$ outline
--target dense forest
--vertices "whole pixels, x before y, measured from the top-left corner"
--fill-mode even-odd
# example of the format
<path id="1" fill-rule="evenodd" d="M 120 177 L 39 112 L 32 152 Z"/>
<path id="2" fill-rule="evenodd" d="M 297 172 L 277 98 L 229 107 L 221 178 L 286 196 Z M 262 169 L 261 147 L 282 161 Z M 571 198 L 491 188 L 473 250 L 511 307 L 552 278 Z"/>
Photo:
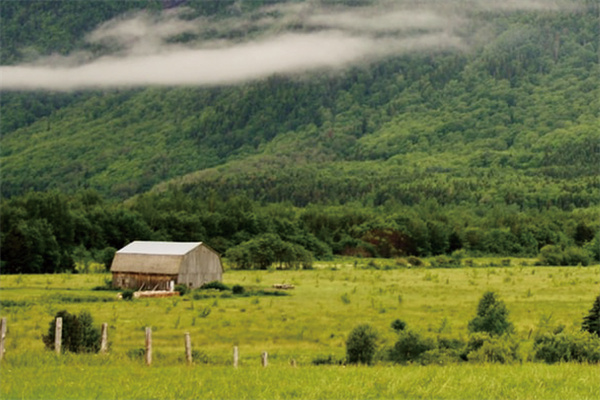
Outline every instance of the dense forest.
<path id="1" fill-rule="evenodd" d="M 71 271 L 76 261 L 94 260 L 108 264 L 115 250 L 134 239 L 204 241 L 222 253 L 238 267 L 265 268 L 275 262 L 282 267 L 310 266 L 311 260 L 340 255 L 371 257 L 438 256 L 435 262 L 451 267 L 466 255 L 536 256 L 549 265 L 585 265 L 600 260 L 600 128 L 600 85 L 598 4 L 574 0 L 571 7 L 555 9 L 522 8 L 512 9 L 473 8 L 460 32 L 469 48 L 418 49 L 332 70 L 318 70 L 297 74 L 278 74 L 241 83 L 203 86 L 149 86 L 58 91 L 3 90 L 0 97 L 2 205 L 1 218 L 2 273 Z M 217 29 L 235 17 L 236 21 L 274 15 L 283 2 L 189 1 L 10 2 L 1 2 L 1 66 L 15 66 L 44 56 L 67 55 L 80 51 L 101 55 L 112 50 L 84 39 L 101 23 L 142 10 L 155 16 L 183 6 L 185 19 L 212 21 L 211 29 L 168 39 L 185 45 L 209 39 L 234 40 L 261 34 L 262 24 L 237 24 L 235 29 Z M 318 7 L 342 7 L 340 13 L 373 6 L 374 1 L 321 2 Z M 316 29 L 291 23 L 293 31 Z"/>

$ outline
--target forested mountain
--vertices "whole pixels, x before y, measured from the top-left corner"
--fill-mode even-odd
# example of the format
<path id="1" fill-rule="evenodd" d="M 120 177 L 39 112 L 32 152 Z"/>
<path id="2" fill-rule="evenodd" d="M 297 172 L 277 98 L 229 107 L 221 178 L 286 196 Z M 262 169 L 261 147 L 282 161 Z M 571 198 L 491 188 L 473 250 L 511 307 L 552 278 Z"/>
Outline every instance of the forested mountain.
<path id="1" fill-rule="evenodd" d="M 371 36 L 386 41 L 387 49 L 342 66 L 276 73 L 232 83 L 133 85 L 43 90 L 4 87 L 1 94 L 2 247 L 3 269 L 7 271 L 71 269 L 74 257 L 102 258 L 100 253 L 134 239 L 203 240 L 239 261 L 247 249 L 278 241 L 287 258 L 327 257 L 332 254 L 397 256 L 463 253 L 519 255 L 555 257 L 554 263 L 586 263 L 599 255 L 600 89 L 598 4 L 588 1 L 554 2 L 547 6 L 525 1 L 521 6 L 494 7 L 480 0 L 467 9 L 449 10 L 461 17 L 438 25 L 437 3 L 429 2 L 423 25 L 382 29 L 384 18 Z M 140 10 L 157 20 L 176 11 L 179 23 L 201 20 L 206 28 L 192 32 L 177 30 L 165 40 L 179 47 L 203 43 L 237 43 L 278 33 L 311 35 L 325 24 L 344 30 L 348 21 L 371 33 L 374 10 L 396 5 L 389 14 L 415 13 L 413 2 L 341 1 L 280 2 L 198 1 L 5 2 L 1 3 L 2 65 L 18 66 L 42 56 L 100 59 L 113 55 L 115 43 L 88 40 L 109 28 L 113 18 L 133 18 Z M 45 249 L 39 261 L 23 260 L 17 242 Z M 304 17 L 289 17 L 301 6 Z M 69 218 L 49 217 L 59 210 Z M 44 211 L 40 203 L 55 204 Z M 435 46 L 422 44 L 435 38 Z"/>

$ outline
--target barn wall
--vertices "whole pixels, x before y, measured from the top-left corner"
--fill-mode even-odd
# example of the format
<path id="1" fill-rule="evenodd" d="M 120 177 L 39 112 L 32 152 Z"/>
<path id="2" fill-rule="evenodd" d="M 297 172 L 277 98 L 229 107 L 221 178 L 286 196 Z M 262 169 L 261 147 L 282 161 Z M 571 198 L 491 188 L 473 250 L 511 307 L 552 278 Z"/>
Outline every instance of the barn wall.
<path id="1" fill-rule="evenodd" d="M 205 283 L 213 281 L 222 281 L 222 267 L 220 259 L 218 255 L 208 248 L 204 246 L 200 246 L 185 255 L 181 265 L 180 273 L 178 277 L 178 283 L 186 284 L 188 287 L 195 288 L 199 287 Z"/>
<path id="2" fill-rule="evenodd" d="M 169 282 L 172 280 L 177 282 L 177 275 L 144 274 L 139 273 L 117 272 L 113 272 L 112 277 L 113 275 L 112 283 L 113 287 L 137 290 L 169 290 Z"/>

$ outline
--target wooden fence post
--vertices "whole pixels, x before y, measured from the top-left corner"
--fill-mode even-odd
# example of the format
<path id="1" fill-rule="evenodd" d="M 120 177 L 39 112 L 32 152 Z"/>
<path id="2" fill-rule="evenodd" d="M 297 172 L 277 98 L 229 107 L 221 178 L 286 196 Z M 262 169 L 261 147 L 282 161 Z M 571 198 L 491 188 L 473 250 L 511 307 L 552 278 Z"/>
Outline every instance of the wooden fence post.
<path id="1" fill-rule="evenodd" d="M 57 317 L 55 323 L 55 350 L 56 354 L 60 354 L 61 352 L 62 338 L 62 317 Z"/>
<path id="2" fill-rule="evenodd" d="M 263 367 L 267 367 L 268 365 L 268 354 L 266 351 L 261 354 L 261 362 Z"/>
<path id="3" fill-rule="evenodd" d="M 238 366 L 239 357 L 238 346 L 234 346 L 233 351 L 233 367 L 235 368 L 239 367 Z"/>
<path id="4" fill-rule="evenodd" d="M 100 353 L 104 354 L 107 352 L 108 348 L 108 343 L 107 339 L 108 331 L 107 333 L 108 328 L 108 324 L 103 322 L 101 330 L 101 340 Z"/>
<path id="5" fill-rule="evenodd" d="M 0 321 L 0 360 L 2 360 L 5 352 L 5 342 L 7 327 L 7 320 L 4 316 Z"/>
<path id="6" fill-rule="evenodd" d="M 147 366 L 150 366 L 152 362 L 152 332 L 151 327 L 146 327 L 145 331 L 146 339 L 146 353 L 145 357 Z"/>
<path id="7" fill-rule="evenodd" d="M 193 360 L 192 357 L 192 351 L 190 333 L 186 331 L 185 336 L 185 344 L 186 360 L 188 365 L 191 365 Z"/>

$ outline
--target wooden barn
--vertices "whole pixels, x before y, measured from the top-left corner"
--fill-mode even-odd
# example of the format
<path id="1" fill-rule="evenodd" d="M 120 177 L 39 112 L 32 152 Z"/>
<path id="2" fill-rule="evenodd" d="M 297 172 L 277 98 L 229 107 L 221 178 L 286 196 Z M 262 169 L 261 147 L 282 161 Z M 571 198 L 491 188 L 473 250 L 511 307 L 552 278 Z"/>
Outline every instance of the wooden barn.
<path id="1" fill-rule="evenodd" d="M 169 242 L 135 241 L 116 252 L 111 268 L 112 276 L 112 283 L 114 287 L 138 290 L 171 290 L 175 284 L 184 284 L 191 288 L 196 288 L 208 282 L 222 280 L 223 268 L 219 254 L 201 242 Z"/>

